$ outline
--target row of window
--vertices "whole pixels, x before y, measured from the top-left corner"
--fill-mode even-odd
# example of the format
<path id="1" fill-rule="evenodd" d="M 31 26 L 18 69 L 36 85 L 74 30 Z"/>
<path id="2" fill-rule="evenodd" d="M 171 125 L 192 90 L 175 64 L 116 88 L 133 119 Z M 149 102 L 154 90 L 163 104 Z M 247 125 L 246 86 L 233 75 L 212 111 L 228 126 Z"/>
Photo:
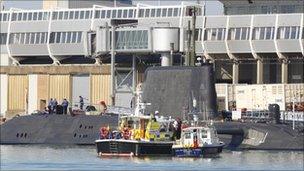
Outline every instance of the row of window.
<path id="1" fill-rule="evenodd" d="M 115 33 L 116 41 L 116 49 L 120 50 L 129 49 L 147 49 L 148 47 L 148 31 L 146 30 L 134 30 L 132 31 L 118 31 Z"/>
<path id="2" fill-rule="evenodd" d="M 145 9 L 140 9 L 139 12 L 139 17 L 143 18 L 144 17 L 177 17 L 181 15 L 181 8 L 147 8 Z M 115 9 L 97 10 L 96 9 L 94 18 L 98 19 L 99 18 L 132 18 L 136 17 L 136 8 L 133 9 Z M 88 19 L 92 18 L 92 10 L 86 10 L 78 11 L 74 10 L 76 11 L 54 11 L 52 17 L 53 20 L 61 20 Z M 48 20 L 50 16 L 50 12 L 14 12 L 12 16 L 12 21 L 31 21 L 44 20 Z M 8 21 L 9 19 L 9 13 L 0 13 L 0 21 Z M 197 8 L 197 15 L 202 15 L 202 12 L 200 8 Z"/>
<path id="3" fill-rule="evenodd" d="M 0 21 L 9 21 L 10 13 L 0 13 Z"/>
<path id="4" fill-rule="evenodd" d="M 253 28 L 252 40 L 273 40 L 275 36 L 275 27 L 257 27 Z M 290 26 L 286 27 L 280 27 L 278 28 L 277 39 L 299 39 L 300 35 L 300 27 L 298 26 Z M 249 40 L 250 36 L 250 28 L 248 27 L 243 27 L 241 28 L 230 28 L 229 27 L 227 40 Z M 206 28 L 205 31 L 204 40 L 211 41 L 218 41 L 225 40 L 225 36 L 226 30 L 225 28 Z M 304 38 L 304 28 L 303 31 L 302 38 Z"/>
<path id="5" fill-rule="evenodd" d="M 113 10 L 96 10 L 95 13 L 95 17 L 93 18 L 97 19 L 110 18 L 134 18 L 136 15 L 136 9 L 120 9 L 116 10 L 117 9 Z"/>
<path id="6" fill-rule="evenodd" d="M 50 13 L 48 12 L 25 12 L 21 13 L 13 13 L 12 16 L 12 21 L 34 21 L 45 20 L 49 20 L 49 17 Z"/>
<path id="7" fill-rule="evenodd" d="M 70 20 L 76 19 L 74 20 L 81 19 L 90 19 L 92 16 L 92 12 L 91 10 L 88 10 L 84 11 L 62 11 L 56 12 L 58 11 L 53 12 L 53 14 L 52 19 L 55 20 L 65 20 L 72 19 Z"/>
<path id="8" fill-rule="evenodd" d="M 242 6 L 229 6 L 225 7 L 225 14 L 229 15 L 240 14 L 267 14 L 286 13 L 303 13 L 304 11 L 302 10 L 304 10 L 303 6 L 299 5 L 277 5 L 273 4 L 275 5 L 254 5 L 246 6 L 248 5 Z"/>
<path id="9" fill-rule="evenodd" d="M 80 43 L 82 39 L 82 32 L 52 32 L 50 35 L 50 43 Z"/>
<path id="10" fill-rule="evenodd" d="M 298 26 L 292 26 L 290 27 L 279 27 L 278 29 L 277 38 L 280 39 L 299 39 L 300 33 L 300 27 Z M 304 35 L 302 33 L 302 39 Z M 304 34 L 304 30 L 303 28 L 303 32 Z"/>
<path id="11" fill-rule="evenodd" d="M 137 16 L 141 18 L 146 17 L 148 18 L 153 17 L 176 17 L 180 16 L 180 14 L 181 8 L 156 8 L 158 9 L 153 8 L 151 9 L 140 9 L 139 12 L 139 16 Z"/>
<path id="12" fill-rule="evenodd" d="M 9 44 L 43 44 L 47 43 L 47 32 L 37 32 L 33 33 L 11 33 L 10 36 L 9 40 Z"/>

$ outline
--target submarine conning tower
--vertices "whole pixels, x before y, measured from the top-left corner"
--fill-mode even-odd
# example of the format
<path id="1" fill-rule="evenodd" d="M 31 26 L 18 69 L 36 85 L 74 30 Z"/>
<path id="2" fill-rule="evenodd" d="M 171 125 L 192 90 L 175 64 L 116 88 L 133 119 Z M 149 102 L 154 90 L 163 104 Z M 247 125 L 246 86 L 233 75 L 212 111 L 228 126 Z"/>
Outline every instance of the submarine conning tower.
<path id="1" fill-rule="evenodd" d="M 162 115 L 183 118 L 190 113 L 197 112 L 199 119 L 207 119 L 214 118 L 218 116 L 217 110 L 215 85 L 213 67 L 211 64 L 204 64 L 201 66 L 194 67 L 190 66 L 178 66 L 158 67 L 148 68 L 145 73 L 145 79 L 143 87 L 143 101 L 152 104 L 146 107 L 146 113 L 154 113 L 157 109 Z"/>

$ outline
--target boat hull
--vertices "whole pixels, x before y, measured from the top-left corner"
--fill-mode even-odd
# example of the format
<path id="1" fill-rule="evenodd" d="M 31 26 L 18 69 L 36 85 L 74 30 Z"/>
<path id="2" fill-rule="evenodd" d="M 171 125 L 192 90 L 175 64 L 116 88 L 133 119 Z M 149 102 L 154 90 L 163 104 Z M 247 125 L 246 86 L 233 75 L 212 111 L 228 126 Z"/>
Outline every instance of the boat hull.
<path id="1" fill-rule="evenodd" d="M 218 154 L 221 153 L 223 148 L 224 144 L 220 144 L 220 145 L 207 146 L 195 148 L 192 147 L 188 148 L 181 147 L 173 148 L 173 152 L 174 156 L 181 157 L 202 157 L 213 156 Z"/>
<path id="2" fill-rule="evenodd" d="M 101 156 L 140 156 L 155 155 L 159 156 L 160 155 L 168 156 L 172 155 L 172 148 L 173 142 L 157 142 L 135 141 L 131 140 L 111 139 L 107 139 L 103 140 L 96 140 L 95 142 L 97 150 L 98 155 Z"/>

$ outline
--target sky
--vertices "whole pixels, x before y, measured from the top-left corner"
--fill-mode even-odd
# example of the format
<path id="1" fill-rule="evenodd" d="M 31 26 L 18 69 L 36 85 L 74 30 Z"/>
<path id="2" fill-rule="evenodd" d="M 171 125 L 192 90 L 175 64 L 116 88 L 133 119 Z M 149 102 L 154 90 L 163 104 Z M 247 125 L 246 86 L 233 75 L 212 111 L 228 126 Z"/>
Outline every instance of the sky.
<path id="1" fill-rule="evenodd" d="M 6 10 L 12 7 L 16 8 L 27 9 L 41 9 L 42 7 L 42 0 L 4 0 L 4 6 Z M 217 0 L 182 0 L 185 1 L 193 2 L 197 2 L 199 1 L 202 5 L 204 1 L 205 3 L 206 1 L 206 15 L 219 15 L 223 14 L 223 5 Z M 137 3 L 137 2 L 145 4 L 156 5 L 173 5 L 180 4 L 182 1 L 180 0 L 133 0 L 133 3 Z"/>

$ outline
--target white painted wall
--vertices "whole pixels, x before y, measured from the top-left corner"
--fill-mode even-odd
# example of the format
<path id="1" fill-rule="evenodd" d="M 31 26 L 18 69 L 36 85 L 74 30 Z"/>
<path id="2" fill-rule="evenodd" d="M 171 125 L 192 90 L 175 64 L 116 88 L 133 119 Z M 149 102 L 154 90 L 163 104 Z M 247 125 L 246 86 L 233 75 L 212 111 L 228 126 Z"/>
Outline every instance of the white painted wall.
<path id="1" fill-rule="evenodd" d="M 11 60 L 8 56 L 8 54 L 0 54 L 0 66 L 8 66 L 12 64 Z"/>
<path id="2" fill-rule="evenodd" d="M 8 76 L 5 74 L 1 74 L 0 77 L 0 83 L 1 87 L 0 92 L 0 115 L 4 116 L 4 118 L 7 110 L 8 91 Z"/>
<path id="3" fill-rule="evenodd" d="M 38 75 L 34 74 L 29 74 L 28 76 L 29 80 L 29 84 L 28 97 L 28 113 L 32 113 L 33 111 L 38 110 L 38 92 L 37 94 L 38 88 Z"/>

